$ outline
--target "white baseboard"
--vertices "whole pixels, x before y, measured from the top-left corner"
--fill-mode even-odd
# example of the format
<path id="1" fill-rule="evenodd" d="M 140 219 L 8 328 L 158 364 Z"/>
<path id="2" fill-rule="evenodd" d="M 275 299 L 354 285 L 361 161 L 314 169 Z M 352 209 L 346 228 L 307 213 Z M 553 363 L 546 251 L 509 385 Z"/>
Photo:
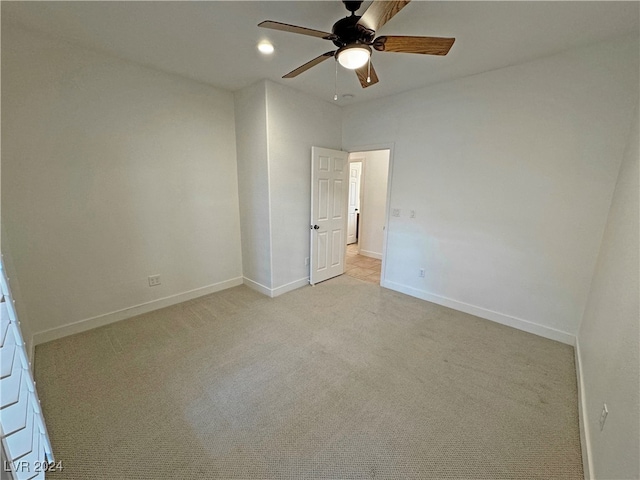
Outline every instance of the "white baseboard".
<path id="1" fill-rule="evenodd" d="M 252 289 L 267 296 L 271 297 L 272 295 L 272 289 L 246 277 L 243 277 L 243 284 Z"/>
<path id="2" fill-rule="evenodd" d="M 274 298 L 288 292 L 304 286 L 309 284 L 309 279 L 308 277 L 297 280 L 273 289 L 272 289 L 246 277 L 243 278 L 243 283 L 250 288 L 272 298 Z"/>
<path id="3" fill-rule="evenodd" d="M 242 277 L 238 277 L 232 279 L 155 300 L 123 309 L 78 321 L 69 324 L 38 332 L 33 335 L 32 345 L 34 346 L 102 326 L 136 316 L 145 313 L 169 306 L 243 284 Z"/>
<path id="4" fill-rule="evenodd" d="M 382 280 L 381 286 L 393 290 L 428 301 L 505 325 L 543 337 L 573 346 L 575 342 L 575 335 L 562 331 L 541 325 L 522 319 L 497 312 L 434 294 L 408 286 L 387 280 Z"/>
<path id="5" fill-rule="evenodd" d="M 274 289 L 272 289 L 272 297 L 276 297 L 299 288 L 309 285 L 309 276 L 304 278 L 300 279 L 281 286 Z"/>
<path id="6" fill-rule="evenodd" d="M 579 341 L 576 336 L 575 347 L 575 357 L 578 397 L 579 423 L 583 465 L 584 478 L 587 480 L 592 478 L 593 467 L 591 457 L 590 433 L 586 408 L 586 401 L 584 388 Z"/>
<path id="7" fill-rule="evenodd" d="M 382 254 L 380 253 L 364 250 L 360 250 L 359 254 L 363 256 L 369 257 L 377 259 L 382 260 Z"/>

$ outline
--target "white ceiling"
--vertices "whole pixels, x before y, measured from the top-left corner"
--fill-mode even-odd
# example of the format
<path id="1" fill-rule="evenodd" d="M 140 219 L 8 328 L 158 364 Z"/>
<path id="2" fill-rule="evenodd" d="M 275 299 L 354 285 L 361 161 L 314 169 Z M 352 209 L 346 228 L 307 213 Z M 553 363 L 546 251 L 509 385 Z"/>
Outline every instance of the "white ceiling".
<path id="1" fill-rule="evenodd" d="M 330 101 L 334 93 L 335 62 L 330 59 L 293 79 L 283 80 L 281 76 L 316 56 L 335 48 L 331 42 L 317 38 L 258 28 L 256 24 L 266 19 L 329 31 L 335 21 L 348 14 L 341 2 L 337 1 L 288 1 L 118 2 L 114 1 L 64 2 L 2 2 L 2 24 L 17 24 L 143 64 L 231 90 L 236 90 L 267 78 Z M 373 52 L 373 61 L 381 82 L 363 91 L 353 72 L 340 68 L 338 76 L 339 94 L 355 94 L 353 99 L 340 98 L 338 103 L 343 105 L 377 98 L 431 84 L 519 63 L 609 38 L 639 32 L 639 2 L 604 2 L 519 1 L 515 2 L 455 1 L 414 1 L 376 33 L 392 35 L 421 35 L 455 37 L 456 42 L 448 56 L 438 57 L 408 54 Z M 270 58 L 256 51 L 256 44 L 266 38 L 275 45 L 276 51 Z"/>

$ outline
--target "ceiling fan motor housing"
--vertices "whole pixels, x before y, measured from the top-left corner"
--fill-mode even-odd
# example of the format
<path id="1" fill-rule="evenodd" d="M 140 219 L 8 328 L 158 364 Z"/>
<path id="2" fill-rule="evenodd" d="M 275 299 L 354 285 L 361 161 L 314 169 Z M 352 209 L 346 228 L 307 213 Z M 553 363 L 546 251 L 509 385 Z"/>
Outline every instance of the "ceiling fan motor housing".
<path id="1" fill-rule="evenodd" d="M 343 2 L 347 10 L 353 13 L 359 9 L 360 9 L 362 2 L 363 1 L 355 1 L 343 0 Z"/>
<path id="2" fill-rule="evenodd" d="M 359 43 L 362 44 L 371 45 L 375 36 L 375 32 L 359 24 L 360 16 L 352 15 L 338 21 L 333 25 L 332 32 L 337 38 L 333 39 L 333 43 L 338 47 L 342 47 L 347 45 Z"/>

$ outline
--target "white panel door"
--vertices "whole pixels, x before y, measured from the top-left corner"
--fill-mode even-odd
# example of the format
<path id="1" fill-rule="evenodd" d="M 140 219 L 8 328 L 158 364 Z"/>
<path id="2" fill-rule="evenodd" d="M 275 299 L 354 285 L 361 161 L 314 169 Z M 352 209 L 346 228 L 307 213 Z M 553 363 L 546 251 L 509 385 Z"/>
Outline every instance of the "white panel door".
<path id="1" fill-rule="evenodd" d="M 311 232 L 310 281 L 312 285 L 344 273 L 344 265 L 346 245 L 348 182 L 348 154 L 345 152 L 317 147 L 312 147 L 311 217 Z"/>
<path id="2" fill-rule="evenodd" d="M 348 210 L 347 244 L 354 244 L 357 240 L 358 214 L 360 210 L 360 193 L 362 162 L 360 161 L 351 161 L 349 164 L 349 185 Z"/>
<path id="3" fill-rule="evenodd" d="M 0 261 L 0 435 L 2 451 L 6 461 L 1 466 L 4 479 L 6 473 L 9 478 L 21 480 L 45 479 L 43 463 L 54 461 L 51 446 L 26 351 L 15 307 L 2 261 Z M 51 467 L 61 468 L 57 463 Z"/>

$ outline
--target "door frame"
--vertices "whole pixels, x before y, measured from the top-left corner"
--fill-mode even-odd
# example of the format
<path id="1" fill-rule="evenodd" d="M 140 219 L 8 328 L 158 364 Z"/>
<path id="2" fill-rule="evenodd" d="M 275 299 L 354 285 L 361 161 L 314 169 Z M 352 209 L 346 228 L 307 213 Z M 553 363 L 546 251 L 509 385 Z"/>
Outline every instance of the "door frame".
<path id="1" fill-rule="evenodd" d="M 382 252 L 381 274 L 380 285 L 386 287 L 386 275 L 388 235 L 388 230 L 391 208 L 391 192 L 393 173 L 394 158 L 395 142 L 360 146 L 350 146 L 344 150 L 350 154 L 358 152 L 363 152 L 383 150 L 389 150 L 389 161 L 385 210 L 385 224 L 384 228 Z M 365 165 L 363 161 L 363 168 L 362 175 L 364 176 Z M 346 249 L 346 239 L 345 241 L 345 251 Z"/>

